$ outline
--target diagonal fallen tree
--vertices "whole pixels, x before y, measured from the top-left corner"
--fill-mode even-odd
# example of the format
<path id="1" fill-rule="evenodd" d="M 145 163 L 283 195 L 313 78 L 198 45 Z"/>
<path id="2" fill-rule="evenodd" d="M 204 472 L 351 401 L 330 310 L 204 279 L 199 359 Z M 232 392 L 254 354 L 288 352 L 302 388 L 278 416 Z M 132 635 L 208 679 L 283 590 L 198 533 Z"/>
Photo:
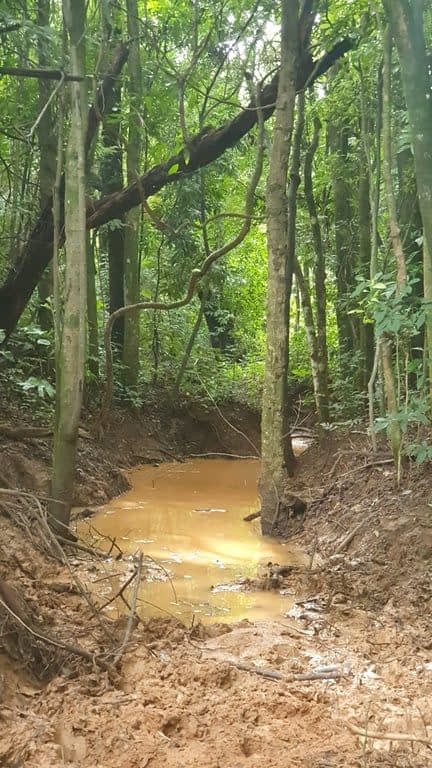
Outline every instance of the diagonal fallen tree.
<path id="1" fill-rule="evenodd" d="M 182 179 L 210 164 L 240 142 L 258 122 L 256 103 L 251 102 L 245 109 L 241 110 L 235 118 L 216 129 L 192 139 L 187 151 L 183 150 L 149 170 L 134 183 L 118 192 L 105 196 L 89 205 L 87 213 L 87 228 L 97 228 L 129 211 L 166 186 Z M 10 270 L 0 291 L 0 327 L 8 337 L 14 329 L 45 269 L 52 258 L 54 231 L 51 205 L 48 203 L 32 230 L 20 257 Z M 309 86 L 355 45 L 351 38 L 345 38 L 319 59 L 314 61 L 309 52 L 304 52 L 296 89 L 300 91 Z M 274 111 L 278 82 L 278 72 L 261 91 L 259 99 L 264 120 L 268 120 Z M 94 125 L 92 131 L 94 137 L 100 119 L 97 110 L 92 109 Z M 120 73 L 124 60 L 114 73 L 114 62 L 111 74 L 111 81 Z M 104 107 L 106 112 L 109 107 L 106 99 Z"/>

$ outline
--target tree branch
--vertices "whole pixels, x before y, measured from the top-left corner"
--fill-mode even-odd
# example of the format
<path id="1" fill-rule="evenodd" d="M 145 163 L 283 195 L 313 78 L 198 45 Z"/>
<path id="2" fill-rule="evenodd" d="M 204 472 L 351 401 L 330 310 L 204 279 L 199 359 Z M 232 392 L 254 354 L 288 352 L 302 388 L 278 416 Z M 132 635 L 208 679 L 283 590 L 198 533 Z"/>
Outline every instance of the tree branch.
<path id="1" fill-rule="evenodd" d="M 167 185 L 184 178 L 213 162 L 238 143 L 256 124 L 258 120 L 256 103 L 252 102 L 231 121 L 200 137 L 192 138 L 187 150 L 183 150 L 150 170 L 125 189 L 102 198 L 88 206 L 87 228 L 97 228 L 113 219 L 118 218 Z M 39 280 L 52 257 L 53 232 L 51 202 L 42 212 L 31 233 L 25 247 L 19 264 L 13 264 L 0 291 L 0 327 L 8 335 L 13 331 Z M 297 85 L 299 91 L 310 85 L 336 61 L 354 46 L 352 38 L 345 38 L 315 63 L 309 53 L 304 53 Z M 278 84 L 278 73 L 262 90 L 259 97 L 264 121 L 271 117 L 274 110 Z M 92 109 L 89 118 L 88 132 L 95 134 L 100 118 L 97 108 Z M 113 63 L 113 71 L 104 81 L 111 78 L 114 82 L 122 68 L 115 72 Z M 309 35 L 310 19 L 305 26 L 305 36 Z M 108 110 L 102 96 L 101 112 Z"/>

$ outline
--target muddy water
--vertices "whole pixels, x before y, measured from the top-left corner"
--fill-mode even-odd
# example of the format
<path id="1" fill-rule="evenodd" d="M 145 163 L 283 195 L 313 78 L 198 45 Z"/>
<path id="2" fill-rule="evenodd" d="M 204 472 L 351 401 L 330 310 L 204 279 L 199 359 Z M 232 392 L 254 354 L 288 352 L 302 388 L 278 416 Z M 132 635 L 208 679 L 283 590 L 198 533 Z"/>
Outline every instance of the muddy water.
<path id="1" fill-rule="evenodd" d="M 140 590 L 141 615 L 148 616 L 172 613 L 189 624 L 193 616 L 202 621 L 272 618 L 282 615 L 291 606 L 293 598 L 265 591 L 259 593 L 238 589 L 238 580 L 257 575 L 261 566 L 271 561 L 281 564 L 305 564 L 308 560 L 303 552 L 274 540 L 261 538 L 259 531 L 259 521 L 245 523 L 243 517 L 258 508 L 257 487 L 259 464 L 257 460 L 197 459 L 183 463 L 166 464 L 156 467 L 146 466 L 129 472 L 132 489 L 99 510 L 92 521 L 99 531 L 117 539 L 122 549 L 130 554 L 140 550 L 161 564 L 171 577 L 171 583 L 163 571 L 152 570 Z M 118 589 L 118 581 L 111 589 Z"/>

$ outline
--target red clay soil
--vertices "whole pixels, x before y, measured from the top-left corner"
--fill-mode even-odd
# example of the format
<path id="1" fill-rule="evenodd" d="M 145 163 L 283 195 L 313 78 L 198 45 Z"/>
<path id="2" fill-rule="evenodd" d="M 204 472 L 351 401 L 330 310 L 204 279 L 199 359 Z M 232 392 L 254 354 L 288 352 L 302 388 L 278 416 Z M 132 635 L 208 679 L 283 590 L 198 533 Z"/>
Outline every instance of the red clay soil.
<path id="1" fill-rule="evenodd" d="M 135 413 L 119 409 L 113 411 L 108 428 L 101 433 L 97 414 L 88 413 L 84 415 L 79 433 L 77 479 L 74 506 L 101 505 L 128 488 L 128 481 L 123 470 L 142 464 L 176 460 L 187 456 L 212 452 L 234 455 L 258 455 L 260 438 L 258 414 L 230 403 L 217 410 L 185 401 L 174 408 L 162 400 L 148 405 L 145 411 Z M 29 414 L 9 404 L 0 413 L 0 487 L 13 488 L 19 487 L 41 494 L 47 494 L 49 490 L 52 437 L 21 437 L 21 428 L 29 424 Z M 236 428 L 228 428 L 226 419 Z"/>
<path id="2" fill-rule="evenodd" d="M 373 464 L 364 435 L 344 435 L 325 440 L 309 449 L 299 461 L 299 472 L 291 489 L 309 500 L 309 511 L 297 541 L 311 555 L 310 567 L 290 573 L 278 587 L 294 590 L 299 599 L 283 620 L 188 628 L 170 619 L 153 619 L 136 627 L 115 677 L 71 656 L 61 659 L 61 668 L 48 683 L 37 682 L 23 666 L 33 667 L 24 646 L 12 662 L 5 633 L 2 642 L 9 652 L 0 663 L 0 766 L 55 768 L 66 765 L 100 768 L 270 768 L 403 768 L 432 766 L 432 648 L 431 591 L 432 525 L 430 467 L 408 471 L 399 490 L 390 464 Z M 71 583 L 70 575 L 60 564 L 39 554 L 29 540 L 25 541 L 7 517 L 0 517 L 0 578 L 19 589 L 36 625 L 54 636 L 89 649 L 108 649 L 110 642 L 121 645 L 126 619 L 106 620 L 112 638 L 111 642 L 80 596 L 60 589 Z M 87 583 L 103 577 L 109 564 L 75 553 L 70 557 L 71 568 Z M 294 675 L 319 671 L 327 675 L 342 674 L 340 678 L 299 682 Z M 238 667 L 242 665 L 280 673 L 282 679 L 269 679 Z"/>

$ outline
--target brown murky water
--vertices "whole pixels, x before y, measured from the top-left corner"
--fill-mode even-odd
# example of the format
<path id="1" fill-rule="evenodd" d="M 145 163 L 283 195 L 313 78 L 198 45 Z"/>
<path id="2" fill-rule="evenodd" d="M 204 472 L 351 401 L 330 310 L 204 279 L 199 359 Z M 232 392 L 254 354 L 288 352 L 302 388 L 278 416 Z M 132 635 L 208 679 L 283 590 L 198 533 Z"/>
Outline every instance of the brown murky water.
<path id="1" fill-rule="evenodd" d="M 305 564 L 308 558 L 300 550 L 271 539 L 263 539 L 259 532 L 259 521 L 245 523 L 243 517 L 258 508 L 257 487 L 259 464 L 257 460 L 197 459 L 182 463 L 166 464 L 156 467 L 146 466 L 129 472 L 132 489 L 99 510 L 92 520 L 98 530 L 117 539 L 122 549 L 130 553 L 141 551 L 160 563 L 170 574 L 171 584 L 163 572 L 144 582 L 140 594 L 141 616 L 162 615 L 167 611 L 189 624 L 194 614 L 201 621 L 273 618 L 281 615 L 291 606 L 293 597 L 267 592 L 240 591 L 235 584 L 242 578 L 256 575 L 260 566 L 272 561 L 281 564 Z M 118 589 L 119 582 L 111 585 L 113 590 Z"/>

